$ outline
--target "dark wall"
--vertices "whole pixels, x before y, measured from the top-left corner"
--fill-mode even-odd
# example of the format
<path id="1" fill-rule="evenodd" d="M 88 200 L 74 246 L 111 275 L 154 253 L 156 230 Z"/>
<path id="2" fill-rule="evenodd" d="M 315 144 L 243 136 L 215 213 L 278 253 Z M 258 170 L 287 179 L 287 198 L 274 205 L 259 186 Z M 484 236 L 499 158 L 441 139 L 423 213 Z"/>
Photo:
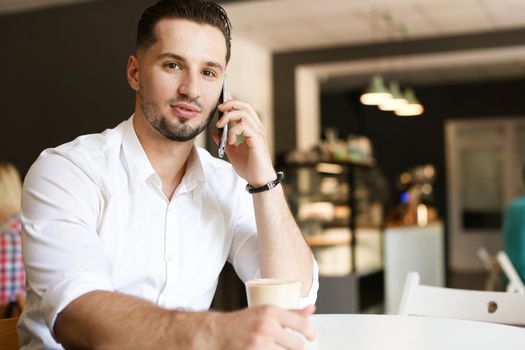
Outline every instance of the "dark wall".
<path id="1" fill-rule="evenodd" d="M 125 0 L 98 1 L 32 12 L 0 16 L 0 66 L 2 70 L 0 88 L 0 103 L 2 136 L 0 140 L 0 157 L 12 161 L 23 175 L 42 150 L 69 141 L 82 134 L 97 132 L 114 126 L 131 115 L 134 105 L 134 95 L 126 80 L 126 65 L 129 54 L 133 52 L 136 24 L 144 8 L 154 1 L 148 0 L 129 1 Z"/>
<path id="2" fill-rule="evenodd" d="M 432 86 L 414 86 L 418 97 L 427 110 L 421 117 L 397 117 L 391 112 L 384 112 L 375 107 L 362 105 L 358 100 L 361 91 L 351 91 L 324 93 L 321 97 L 321 127 L 336 127 L 343 138 L 350 134 L 364 134 L 371 138 L 377 161 L 393 190 L 395 189 L 395 178 L 402 172 L 415 165 L 430 163 L 435 164 L 438 176 L 435 186 L 435 202 L 441 217 L 446 218 L 446 176 L 444 124 L 446 120 L 473 118 L 520 116 L 525 117 L 525 103 L 522 95 L 525 90 L 525 79 Z"/>

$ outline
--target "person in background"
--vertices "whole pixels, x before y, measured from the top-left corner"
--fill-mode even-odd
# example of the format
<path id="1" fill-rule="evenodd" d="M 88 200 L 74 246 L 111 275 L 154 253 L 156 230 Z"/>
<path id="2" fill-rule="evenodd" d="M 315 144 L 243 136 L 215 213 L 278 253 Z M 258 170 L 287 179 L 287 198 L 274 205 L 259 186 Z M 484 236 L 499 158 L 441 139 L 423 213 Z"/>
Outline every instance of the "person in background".
<path id="1" fill-rule="evenodd" d="M 506 210 L 504 217 L 503 232 L 503 244 L 504 250 L 517 271 L 522 280 L 525 281 L 525 195 L 523 195 L 513 200 Z M 522 177 L 525 185 L 525 165 L 522 171 Z"/>
<path id="2" fill-rule="evenodd" d="M 20 218 L 21 182 L 20 176 L 15 166 L 10 163 L 4 161 L 0 161 L 0 305 L 4 306 L 1 317 L 10 317 L 15 315 L 15 308 L 20 308 L 19 301 L 25 299 L 25 273 L 22 258 L 22 243 Z"/>
<path id="3" fill-rule="evenodd" d="M 215 3 L 196 0 L 163 0 L 145 10 L 138 24 L 136 50 L 128 59 L 127 80 L 136 93 L 134 115 L 114 128 L 99 134 L 81 136 L 73 141 L 42 153 L 26 175 L 22 197 L 23 238 L 28 300 L 18 327 L 21 349 L 61 348 L 148 349 L 302 349 L 303 341 L 291 329 L 311 340 L 316 334 L 308 317 L 314 311 L 318 285 L 317 264 L 288 207 L 280 181 L 283 177 L 274 170 L 268 149 L 265 129 L 253 108 L 247 103 L 231 99 L 218 105 L 230 55 L 230 24 L 225 10 Z M 262 277 L 283 277 L 300 281 L 302 286 L 302 309 L 288 310 L 265 305 L 227 313 L 208 311 L 216 288 L 219 274 L 226 261 L 231 262 L 242 281 Z M 225 114 L 214 125 L 221 129 L 229 122 L 235 122 L 229 130 L 226 151 L 230 163 L 218 159 L 194 145 L 195 139 L 211 122 L 217 108 Z M 236 144 L 237 136 L 244 137 L 244 143 Z"/>

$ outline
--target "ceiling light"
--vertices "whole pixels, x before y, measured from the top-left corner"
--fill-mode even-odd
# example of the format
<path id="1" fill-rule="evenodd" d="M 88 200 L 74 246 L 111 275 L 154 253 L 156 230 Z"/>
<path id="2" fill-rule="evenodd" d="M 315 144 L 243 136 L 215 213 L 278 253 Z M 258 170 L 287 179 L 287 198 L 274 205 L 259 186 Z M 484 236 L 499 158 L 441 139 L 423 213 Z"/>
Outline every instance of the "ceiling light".
<path id="1" fill-rule="evenodd" d="M 392 98 L 392 96 L 388 89 L 386 88 L 381 75 L 377 74 L 373 76 L 373 77 L 368 88 L 366 90 L 360 97 L 360 102 L 365 105 L 379 105 Z"/>
<path id="2" fill-rule="evenodd" d="M 389 85 L 390 92 L 392 96 L 392 98 L 384 102 L 379 105 L 379 109 L 386 111 L 392 111 L 396 110 L 400 108 L 408 103 L 407 101 L 401 92 L 399 85 L 396 81 L 392 81 Z"/>
<path id="3" fill-rule="evenodd" d="M 420 115 L 424 112 L 424 108 L 416 97 L 414 92 L 412 88 L 407 88 L 404 95 L 407 102 L 406 104 L 400 106 L 399 108 L 395 109 L 394 113 L 398 116 L 416 116 Z"/>

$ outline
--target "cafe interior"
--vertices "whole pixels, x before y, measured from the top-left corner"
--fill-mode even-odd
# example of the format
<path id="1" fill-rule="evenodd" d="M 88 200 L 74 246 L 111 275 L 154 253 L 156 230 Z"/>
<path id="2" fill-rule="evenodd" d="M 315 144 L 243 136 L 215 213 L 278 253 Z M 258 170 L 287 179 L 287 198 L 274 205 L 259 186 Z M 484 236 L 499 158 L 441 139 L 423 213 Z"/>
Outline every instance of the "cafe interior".
<path id="1" fill-rule="evenodd" d="M 319 287 L 316 315 L 399 315 L 406 311 L 409 283 L 465 293 L 472 291 L 488 293 L 498 299 L 499 310 L 515 309 L 510 318 L 492 320 L 494 305 L 481 305 L 480 315 L 468 317 L 470 305 L 464 305 L 467 315 L 457 317 L 500 324 L 525 325 L 525 264 L 525 228 L 515 228 L 512 249 L 505 243 L 506 209 L 525 192 L 525 0 L 249 0 L 216 1 L 226 9 L 232 24 L 232 57 L 226 74 L 232 97 L 252 103 L 266 128 L 275 168 L 285 172 L 284 187 L 291 210 L 319 266 Z M 125 73 L 126 62 L 134 47 L 136 20 L 152 0 L 0 0 L 1 77 L 0 92 L 1 119 L 0 158 L 15 164 L 22 178 L 42 150 L 65 143 L 80 135 L 99 132 L 113 127 L 133 113 L 134 92 L 129 88 Z M 228 312 L 246 307 L 245 287 L 228 264 L 222 271 L 212 308 Z M 521 328 L 506 333 L 498 329 L 493 334 L 506 335 L 497 345 L 525 345 L 525 331 Z M 197 138 L 197 144 L 217 154 L 211 128 Z M 24 303 L 11 308 L 12 316 L 18 316 Z M 447 303 L 434 296 L 426 304 Z M 435 317 L 454 318 L 455 313 L 439 315 Z M 473 329 L 461 331 L 476 337 Z"/>

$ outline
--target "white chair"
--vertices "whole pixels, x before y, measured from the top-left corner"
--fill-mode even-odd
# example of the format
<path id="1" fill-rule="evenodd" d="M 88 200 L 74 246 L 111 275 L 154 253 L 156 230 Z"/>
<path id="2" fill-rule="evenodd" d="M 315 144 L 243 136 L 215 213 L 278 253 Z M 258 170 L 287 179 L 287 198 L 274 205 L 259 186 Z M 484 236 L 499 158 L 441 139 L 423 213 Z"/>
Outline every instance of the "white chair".
<path id="1" fill-rule="evenodd" d="M 504 251 L 500 251 L 497 255 L 497 259 L 499 263 L 502 270 L 509 281 L 507 288 L 507 292 L 514 292 L 518 293 L 525 294 L 525 286 L 513 265 L 508 256 Z"/>
<path id="2" fill-rule="evenodd" d="M 496 256 L 491 256 L 485 247 L 480 247 L 477 251 L 477 255 L 482 262 L 485 269 L 488 273 L 485 283 L 485 290 L 492 291 L 499 290 L 503 290 L 501 275 L 502 273 L 500 265 L 497 260 Z"/>
<path id="3" fill-rule="evenodd" d="M 514 293 L 466 290 L 427 286 L 419 284 L 419 273 L 412 272 L 407 275 L 398 315 L 409 315 L 448 318 L 462 319 L 523 326 L 525 322 L 525 295 Z"/>
<path id="4" fill-rule="evenodd" d="M 477 251 L 477 255 L 482 262 L 485 269 L 489 272 L 492 270 L 492 263 L 491 258 L 488 252 L 485 247 L 479 247 Z"/>

